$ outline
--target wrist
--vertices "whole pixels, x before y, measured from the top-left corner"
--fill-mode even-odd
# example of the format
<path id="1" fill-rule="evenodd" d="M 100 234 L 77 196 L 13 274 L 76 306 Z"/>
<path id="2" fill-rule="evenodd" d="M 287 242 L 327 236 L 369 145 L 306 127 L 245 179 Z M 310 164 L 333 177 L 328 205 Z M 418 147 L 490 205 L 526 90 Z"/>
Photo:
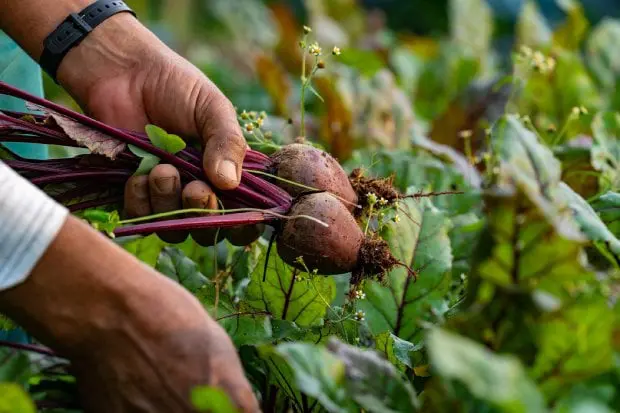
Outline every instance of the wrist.
<path id="1" fill-rule="evenodd" d="M 151 52 L 160 40 L 138 21 L 135 17 L 128 13 L 119 13 L 105 20 L 84 38 L 82 42 L 70 50 L 59 65 L 57 77 L 59 83 L 81 104 L 86 103 L 89 92 L 96 84 L 130 73 L 136 73 L 147 55 Z"/>

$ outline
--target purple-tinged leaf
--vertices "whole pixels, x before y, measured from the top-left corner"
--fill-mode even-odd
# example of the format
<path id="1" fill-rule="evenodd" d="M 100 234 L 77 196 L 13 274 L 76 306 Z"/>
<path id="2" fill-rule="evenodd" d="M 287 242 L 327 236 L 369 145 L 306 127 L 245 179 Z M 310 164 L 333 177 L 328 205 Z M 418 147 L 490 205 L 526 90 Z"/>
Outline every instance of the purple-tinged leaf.
<path id="1" fill-rule="evenodd" d="M 113 160 L 126 148 L 126 144 L 119 140 L 92 128 L 81 124 L 61 115 L 54 113 L 50 113 L 50 115 L 69 137 L 87 148 L 93 153 L 103 155 Z"/>

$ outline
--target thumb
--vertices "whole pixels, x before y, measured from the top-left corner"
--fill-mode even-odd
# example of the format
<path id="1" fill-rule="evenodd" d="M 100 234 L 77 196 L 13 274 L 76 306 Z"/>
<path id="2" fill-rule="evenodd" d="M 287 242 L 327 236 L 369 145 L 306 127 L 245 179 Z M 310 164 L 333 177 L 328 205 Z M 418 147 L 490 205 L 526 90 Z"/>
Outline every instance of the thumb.
<path id="1" fill-rule="evenodd" d="M 248 147 L 238 122 L 236 112 L 232 104 L 216 87 L 207 102 L 203 114 L 199 118 L 204 119 L 201 127 L 205 150 L 203 160 L 203 167 L 210 182 L 216 187 L 222 190 L 229 190 L 234 189 L 240 184 L 242 166 L 246 151 Z"/>

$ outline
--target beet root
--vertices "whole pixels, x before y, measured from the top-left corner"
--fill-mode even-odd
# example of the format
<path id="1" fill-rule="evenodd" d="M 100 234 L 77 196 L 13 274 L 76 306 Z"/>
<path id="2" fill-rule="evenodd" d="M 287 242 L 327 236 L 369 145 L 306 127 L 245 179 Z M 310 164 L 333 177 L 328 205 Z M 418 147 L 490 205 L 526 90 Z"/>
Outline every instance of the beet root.
<path id="1" fill-rule="evenodd" d="M 315 193 L 301 196 L 289 211 L 289 218 L 301 215 L 309 215 L 328 225 L 326 227 L 317 222 L 302 217 L 287 220 L 277 240 L 278 255 L 288 264 L 302 270 L 317 270 L 319 274 L 327 275 L 353 273 L 353 277 L 357 282 L 375 275 L 381 275 L 399 263 L 391 254 L 386 241 L 366 237 L 347 208 L 335 197 L 327 193 Z M 300 257 L 304 262 L 300 264 Z"/>
<path id="2" fill-rule="evenodd" d="M 352 210 L 357 203 L 358 199 L 346 173 L 336 159 L 327 153 L 309 145 L 296 143 L 287 145 L 271 156 L 273 168 L 272 173 L 281 178 L 323 191 L 329 192 L 343 199 L 347 209 Z M 309 191 L 308 189 L 281 181 L 274 182 L 293 196 L 298 196 Z"/>

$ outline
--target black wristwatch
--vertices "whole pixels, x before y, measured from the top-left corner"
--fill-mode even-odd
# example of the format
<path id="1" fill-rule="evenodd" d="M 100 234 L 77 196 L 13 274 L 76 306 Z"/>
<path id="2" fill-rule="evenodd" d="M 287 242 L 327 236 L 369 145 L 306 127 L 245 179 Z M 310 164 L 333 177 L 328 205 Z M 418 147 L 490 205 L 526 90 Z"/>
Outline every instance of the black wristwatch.
<path id="1" fill-rule="evenodd" d="M 136 13 L 122 1 L 118 0 L 99 0 L 80 12 L 70 14 L 44 41 L 44 48 L 39 63 L 42 68 L 56 82 L 57 71 L 64 57 L 72 48 L 76 46 L 96 27 L 111 16 L 121 12 L 128 12 L 136 16 Z"/>

